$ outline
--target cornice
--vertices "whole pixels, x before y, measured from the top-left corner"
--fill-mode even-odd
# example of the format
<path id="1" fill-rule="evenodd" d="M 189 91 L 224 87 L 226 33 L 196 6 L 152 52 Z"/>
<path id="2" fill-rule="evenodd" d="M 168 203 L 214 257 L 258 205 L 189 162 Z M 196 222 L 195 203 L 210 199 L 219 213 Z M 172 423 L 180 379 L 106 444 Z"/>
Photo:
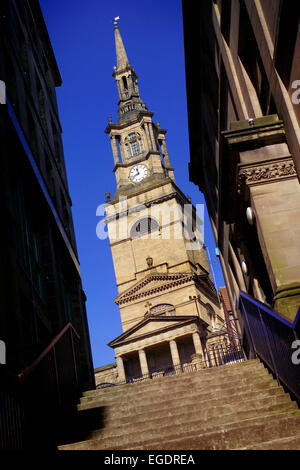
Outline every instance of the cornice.
<path id="1" fill-rule="evenodd" d="M 104 132 L 108 134 L 113 130 L 121 130 L 132 125 L 136 123 L 140 123 L 144 116 L 148 116 L 148 117 L 152 118 L 154 114 L 153 112 L 148 111 L 144 110 L 146 111 L 139 111 L 139 113 L 136 118 L 133 119 L 129 121 L 118 123 L 120 122 L 114 123 L 109 123 L 105 129 Z"/>
<path id="2" fill-rule="evenodd" d="M 277 161 L 266 161 L 260 164 L 257 163 L 249 165 L 239 165 L 237 181 L 238 192 L 240 192 L 243 185 L 245 184 L 249 186 L 274 182 L 280 180 L 292 178 L 297 176 L 295 166 L 292 157 L 288 157 Z"/>
<path id="3" fill-rule="evenodd" d="M 121 335 L 108 343 L 108 346 L 115 348 L 119 346 L 139 341 L 145 338 L 161 334 L 163 332 L 169 331 L 184 326 L 195 323 L 202 324 L 206 323 L 197 316 L 179 316 L 165 317 L 153 316 L 151 315 L 133 327 L 126 331 Z M 137 331 L 146 324 L 153 321 L 161 323 L 162 321 L 169 323 L 171 325 L 156 329 L 158 330 L 144 332 L 139 335 L 135 336 L 131 336 L 131 334 Z"/>
<path id="4" fill-rule="evenodd" d="M 195 279 L 196 275 L 192 273 L 190 274 L 159 274 L 161 273 L 153 274 L 148 276 L 142 281 L 141 281 L 135 286 L 129 289 L 129 292 L 120 294 L 121 295 L 115 298 L 115 303 L 119 305 L 127 304 L 132 302 L 149 296 L 163 291 L 171 289 L 178 286 L 192 281 Z M 161 282 L 164 281 L 169 281 L 146 290 L 139 292 L 141 289 L 149 283 L 156 280 Z"/>

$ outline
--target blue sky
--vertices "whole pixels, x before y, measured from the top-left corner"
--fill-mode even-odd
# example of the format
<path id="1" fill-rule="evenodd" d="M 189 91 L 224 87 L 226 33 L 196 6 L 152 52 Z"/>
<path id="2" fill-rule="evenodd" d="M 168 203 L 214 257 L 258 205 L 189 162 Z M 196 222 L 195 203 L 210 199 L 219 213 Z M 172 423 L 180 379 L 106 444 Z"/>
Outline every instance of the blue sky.
<path id="1" fill-rule="evenodd" d="M 139 86 L 141 97 L 150 111 L 154 112 L 153 120 L 160 122 L 162 128 L 168 129 L 166 137 L 171 162 L 175 169 L 176 182 L 183 192 L 191 197 L 194 205 L 205 202 L 196 185 L 189 182 L 188 173 L 189 150 L 184 59 L 183 31 L 180 0 L 119 1 L 109 2 L 101 0 L 40 0 L 41 6 L 63 82 L 57 93 L 58 104 L 70 194 L 73 202 L 72 209 L 82 277 L 83 288 L 87 296 L 87 310 L 93 357 L 95 368 L 115 361 L 113 351 L 106 344 L 122 332 L 119 311 L 113 300 L 117 294 L 113 264 L 108 240 L 99 240 L 96 235 L 96 226 L 100 219 L 96 215 L 96 208 L 105 201 L 105 191 L 114 194 L 116 186 L 113 170 L 113 160 L 109 138 L 104 132 L 110 114 L 116 122 L 118 97 L 116 85 L 112 73 L 116 61 L 113 26 L 113 17 L 120 16 L 119 26 L 129 60 L 139 77 Z M 204 239 L 209 248 L 211 257 L 215 260 L 213 236 L 206 216 Z M 219 263 L 213 263 L 218 288 L 224 284 Z"/>

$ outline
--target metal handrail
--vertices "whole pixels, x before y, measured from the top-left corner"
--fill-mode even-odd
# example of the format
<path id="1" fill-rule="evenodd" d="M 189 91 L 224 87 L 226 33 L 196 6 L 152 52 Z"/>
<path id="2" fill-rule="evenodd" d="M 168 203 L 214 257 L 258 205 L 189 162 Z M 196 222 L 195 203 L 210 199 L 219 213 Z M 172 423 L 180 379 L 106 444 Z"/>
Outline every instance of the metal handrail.
<path id="1" fill-rule="evenodd" d="M 292 361 L 293 350 L 292 345 L 297 338 L 296 327 L 300 317 L 300 307 L 293 321 L 283 317 L 280 314 L 244 292 L 239 293 L 238 305 L 245 328 L 245 334 L 248 339 L 251 348 L 254 354 L 259 357 L 274 374 L 279 382 L 284 385 L 297 400 L 300 400 L 300 365 Z"/>
<path id="2" fill-rule="evenodd" d="M 31 373 L 50 351 L 52 349 L 53 349 L 58 342 L 69 329 L 72 329 L 75 335 L 77 336 L 78 340 L 81 338 L 71 323 L 69 322 L 53 339 L 49 344 L 43 351 L 30 366 L 28 366 L 16 376 L 21 384 Z"/>
<path id="3" fill-rule="evenodd" d="M 126 380 L 118 382 L 113 385 L 119 385 L 132 384 L 146 380 L 154 380 L 160 377 L 164 377 L 172 375 L 177 375 L 201 370 L 210 368 L 214 368 L 222 366 L 229 366 L 232 364 L 242 362 L 246 360 L 245 354 L 241 346 L 225 345 L 218 342 L 209 346 L 206 350 L 204 358 L 200 355 L 190 362 L 179 363 L 175 364 L 171 363 L 166 363 L 163 367 L 150 369 L 149 373 L 143 374 L 142 373 L 134 375 L 126 374 Z M 101 388 L 108 385 L 103 383 L 96 387 Z"/>

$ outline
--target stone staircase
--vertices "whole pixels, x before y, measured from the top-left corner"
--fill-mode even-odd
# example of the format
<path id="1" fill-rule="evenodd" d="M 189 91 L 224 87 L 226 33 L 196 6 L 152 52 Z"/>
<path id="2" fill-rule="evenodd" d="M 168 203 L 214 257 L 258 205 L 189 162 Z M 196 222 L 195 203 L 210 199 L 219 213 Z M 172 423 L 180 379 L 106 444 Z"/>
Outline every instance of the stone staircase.
<path id="1" fill-rule="evenodd" d="M 100 449 L 119 450 L 187 450 L 266 449 L 300 449 L 300 412 L 296 404 L 258 360 L 244 362 L 183 374 L 85 392 L 78 406 L 79 413 L 92 412 L 99 412 L 93 429 L 82 441 L 58 447 L 63 450 L 96 450 Z"/>

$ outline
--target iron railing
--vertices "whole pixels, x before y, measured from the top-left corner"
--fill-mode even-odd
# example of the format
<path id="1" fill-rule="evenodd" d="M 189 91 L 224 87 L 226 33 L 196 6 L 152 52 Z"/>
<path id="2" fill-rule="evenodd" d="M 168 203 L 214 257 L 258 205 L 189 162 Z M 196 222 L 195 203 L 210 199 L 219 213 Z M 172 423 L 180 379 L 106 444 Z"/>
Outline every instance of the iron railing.
<path id="1" fill-rule="evenodd" d="M 102 383 L 96 386 L 97 389 L 118 385 L 129 384 L 151 379 L 153 380 L 162 377 L 192 372 L 214 367 L 229 365 L 246 360 L 245 355 L 240 345 L 217 341 L 216 343 L 211 345 L 206 349 L 204 358 L 196 357 L 190 362 L 182 363 L 178 364 L 166 363 L 163 367 L 150 370 L 148 374 L 135 374 L 134 376 L 126 373 L 126 380 L 115 384 L 111 383 Z"/>
<path id="2" fill-rule="evenodd" d="M 281 383 L 294 395 L 297 400 L 300 400 L 300 364 L 296 357 L 294 346 L 300 347 L 300 343 L 295 343 L 298 339 L 296 331 L 298 320 L 300 316 L 300 307 L 293 323 L 285 319 L 277 313 L 258 301 L 243 292 L 240 292 L 238 305 L 243 321 L 247 337 L 254 352 L 270 369 Z"/>
<path id="3" fill-rule="evenodd" d="M 24 442 L 24 429 L 25 424 L 24 413 L 24 406 L 19 383 L 17 381 L 9 372 L 6 365 L 1 365 L 0 368 L 0 442 L 0 450 L 22 450 Z"/>
<path id="4" fill-rule="evenodd" d="M 4 375 L 4 368 L 0 368 L 1 389 L 0 396 L 0 449 L 42 449 L 56 448 L 57 442 L 63 439 L 72 424 L 74 409 L 80 395 L 79 350 L 79 336 L 71 323 L 68 323 L 34 362 L 17 376 L 17 380 Z"/>
<path id="5" fill-rule="evenodd" d="M 80 392 L 79 361 L 79 336 L 72 324 L 68 323 L 34 362 L 33 364 L 21 372 L 18 377 L 22 385 L 25 405 L 25 413 L 28 418 L 26 434 L 27 439 L 26 446 L 30 448 L 32 444 L 36 446 L 38 441 L 40 448 L 56 447 L 56 443 L 62 439 L 66 430 L 66 426 L 73 409 L 78 400 Z"/>

